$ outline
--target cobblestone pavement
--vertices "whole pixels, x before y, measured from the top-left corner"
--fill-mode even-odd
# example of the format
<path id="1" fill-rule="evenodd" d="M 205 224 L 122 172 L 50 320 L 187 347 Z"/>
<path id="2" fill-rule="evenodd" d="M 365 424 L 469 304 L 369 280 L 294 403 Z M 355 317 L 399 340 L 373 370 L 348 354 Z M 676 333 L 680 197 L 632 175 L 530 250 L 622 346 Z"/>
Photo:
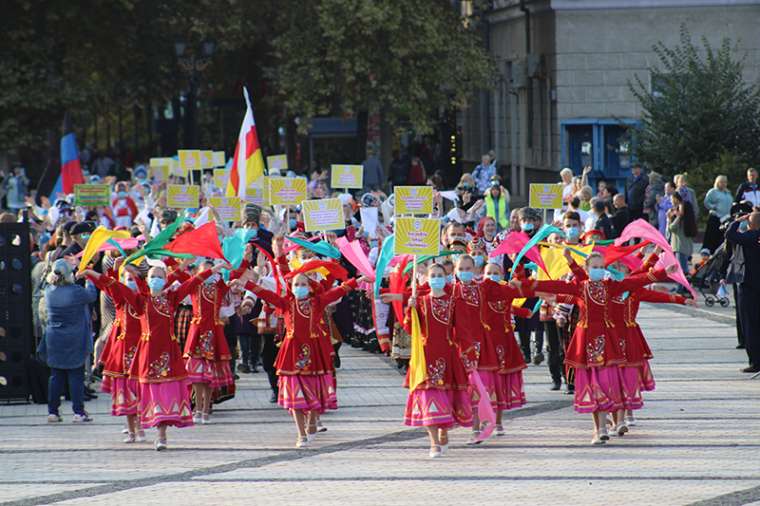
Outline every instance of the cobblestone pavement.
<path id="1" fill-rule="evenodd" d="M 591 418 L 573 413 L 570 396 L 550 391 L 547 366 L 531 366 L 526 373 L 527 407 L 507 413 L 506 435 L 474 448 L 464 446 L 469 433 L 462 429 L 452 432 L 452 448 L 443 459 L 429 460 L 425 433 L 401 424 L 406 392 L 401 386 L 402 378 L 383 357 L 346 349 L 339 377 L 340 410 L 323 417 L 328 430 L 307 450 L 294 450 L 295 430 L 286 412 L 270 404 L 264 374 L 243 375 L 236 398 L 219 406 L 210 425 L 169 431 L 170 451 L 157 453 L 150 444 L 123 445 L 120 419 L 111 417 L 107 395 L 87 405 L 96 421 L 86 426 L 70 424 L 70 412 L 63 424 L 51 426 L 46 423 L 46 407 L 37 405 L 0 406 L 0 504 L 181 504 L 185 505 L 330 504 L 428 504 L 437 500 L 452 504 L 495 502 L 502 504 L 745 504 L 760 500 L 760 463 L 756 457 L 760 444 L 760 403 L 756 402 L 760 383 L 737 371 L 747 362 L 743 350 L 735 350 L 734 326 L 691 314 L 678 313 L 661 306 L 645 306 L 640 321 L 656 356 L 653 366 L 658 390 L 646 396 L 646 405 L 631 433 L 602 447 L 591 447 Z"/>

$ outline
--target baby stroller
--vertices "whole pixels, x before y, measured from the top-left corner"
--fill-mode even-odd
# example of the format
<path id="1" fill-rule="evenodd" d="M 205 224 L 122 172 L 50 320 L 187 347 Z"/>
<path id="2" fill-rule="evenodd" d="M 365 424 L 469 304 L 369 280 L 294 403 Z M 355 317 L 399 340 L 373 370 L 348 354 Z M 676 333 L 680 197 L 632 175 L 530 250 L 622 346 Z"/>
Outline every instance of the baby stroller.
<path id="1" fill-rule="evenodd" d="M 715 251 L 703 264 L 697 267 L 695 271 L 690 277 L 689 282 L 705 297 L 705 304 L 708 308 L 714 306 L 716 302 L 722 307 L 728 307 L 730 303 L 726 289 L 720 282 L 722 278 L 721 271 L 727 255 L 724 245 L 720 245 Z"/>

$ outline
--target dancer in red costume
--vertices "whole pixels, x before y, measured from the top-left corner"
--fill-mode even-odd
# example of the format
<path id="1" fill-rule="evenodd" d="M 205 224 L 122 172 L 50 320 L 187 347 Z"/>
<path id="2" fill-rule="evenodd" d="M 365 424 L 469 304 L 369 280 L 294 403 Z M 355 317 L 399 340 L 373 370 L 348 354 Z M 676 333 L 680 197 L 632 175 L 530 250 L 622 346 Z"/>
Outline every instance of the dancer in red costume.
<path id="1" fill-rule="evenodd" d="M 194 423 L 208 424 L 210 420 L 210 409 L 213 390 L 234 384 L 234 380 L 229 364 L 231 354 L 224 333 L 224 324 L 219 314 L 225 296 L 229 290 L 227 283 L 217 274 L 213 274 L 191 291 L 193 316 L 184 349 L 183 355 L 189 379 L 192 385 L 195 396 L 196 411 L 192 414 Z M 238 279 L 247 270 L 252 254 L 252 247 L 248 245 L 240 267 L 230 273 L 230 280 Z M 200 265 L 199 272 L 204 272 L 212 269 L 215 264 L 211 261 L 205 261 Z"/>
<path id="2" fill-rule="evenodd" d="M 623 397 L 619 365 L 625 363 L 625 357 L 620 347 L 620 336 L 612 321 L 609 308 L 610 298 L 628 291 L 634 290 L 656 281 L 664 280 L 667 276 L 666 271 L 662 270 L 636 275 L 621 281 L 605 279 L 604 259 L 600 253 L 593 253 L 587 258 L 586 265 L 589 279 L 583 280 L 576 278 L 571 281 L 536 281 L 531 283 L 536 292 L 572 295 L 579 306 L 580 320 L 567 351 L 565 364 L 576 368 L 575 387 L 575 410 L 580 413 L 592 413 L 594 425 L 592 444 L 604 444 L 609 438 L 606 427 L 605 412 L 614 412 L 623 408 Z M 574 262 L 568 250 L 565 251 L 568 262 Z M 670 267 L 667 272 L 675 271 L 675 267 Z"/>
<path id="3" fill-rule="evenodd" d="M 327 338 L 321 326 L 324 307 L 337 300 L 356 287 L 357 280 L 353 279 L 321 293 L 316 293 L 316 288 L 306 275 L 301 273 L 292 278 L 291 288 L 284 297 L 260 287 L 252 281 L 246 283 L 245 288 L 266 302 L 276 307 L 284 316 L 286 333 L 275 364 L 278 376 L 278 402 L 282 407 L 291 411 L 298 431 L 297 448 L 307 447 L 309 443 L 307 432 L 307 425 L 315 425 L 316 415 L 328 409 L 337 409 L 337 399 L 331 372 L 333 366 L 323 352 L 324 346 L 318 340 Z"/>
<path id="4" fill-rule="evenodd" d="M 512 299 L 522 297 L 522 292 L 508 285 L 502 285 L 492 279 L 481 283 L 474 282 L 475 263 L 470 255 L 462 255 L 457 260 L 455 270 L 457 280 L 452 287 L 452 291 L 455 317 L 454 322 L 454 333 L 467 370 L 476 369 L 488 393 L 494 409 L 498 412 L 497 431 L 503 435 L 501 424 L 501 410 L 512 404 L 511 395 L 506 389 L 507 384 L 501 381 L 497 372 L 499 368 L 499 352 L 504 353 L 503 346 L 498 351 L 494 337 L 490 335 L 491 327 L 485 320 L 488 306 L 511 308 Z M 473 434 L 469 444 L 476 444 L 480 441 L 479 437 L 481 428 L 476 409 L 473 413 Z M 479 399 L 477 392 L 473 391 L 473 405 L 477 405 Z M 469 363 L 468 358 L 474 352 L 477 363 Z"/>
<path id="5" fill-rule="evenodd" d="M 99 290 L 104 291 L 113 300 L 116 314 L 107 342 L 108 346 L 102 355 L 103 375 L 102 391 L 112 395 L 112 416 L 126 416 L 128 431 L 124 443 L 144 442 L 145 438 L 144 430 L 138 426 L 138 381 L 129 377 L 129 371 L 136 352 L 141 333 L 137 286 L 133 272 L 124 271 L 123 276 L 124 285 L 116 280 L 116 275 L 120 262 L 116 262 L 113 271 L 103 274 L 90 270 L 83 271 L 80 276 L 87 276 Z"/>
<path id="6" fill-rule="evenodd" d="M 153 267 L 148 271 L 147 286 L 136 274 L 136 270 L 132 266 L 127 267 L 132 273 L 142 295 L 138 301 L 141 317 L 141 336 L 135 357 L 130 368 L 130 376 L 139 380 L 139 415 L 143 428 L 157 427 L 159 434 L 155 444 L 156 451 L 167 449 L 167 426 L 187 427 L 193 424 L 190 405 L 187 374 L 177 339 L 174 335 L 174 313 L 177 305 L 208 277 L 224 268 L 229 268 L 229 264 L 220 264 L 188 279 L 175 289 L 167 286 L 167 273 L 164 267 Z"/>

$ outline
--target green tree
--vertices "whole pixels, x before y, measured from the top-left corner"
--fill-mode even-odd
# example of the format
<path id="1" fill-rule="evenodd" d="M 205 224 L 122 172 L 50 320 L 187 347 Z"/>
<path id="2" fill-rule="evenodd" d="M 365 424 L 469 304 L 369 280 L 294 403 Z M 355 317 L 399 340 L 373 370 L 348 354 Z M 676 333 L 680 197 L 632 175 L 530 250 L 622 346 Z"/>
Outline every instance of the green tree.
<path id="1" fill-rule="evenodd" d="M 450 2 L 438 0 L 368 2 L 363 0 L 321 0 L 312 2 L 292 2 L 287 12 L 287 29 L 277 36 L 273 43 L 277 60 L 273 77 L 289 113 L 306 118 L 323 115 L 352 116 L 362 112 L 379 113 L 386 128 L 400 121 L 408 122 L 418 132 L 429 132 L 439 115 L 440 108 L 462 106 L 475 90 L 489 87 L 495 73 L 493 65 L 472 25 L 467 26 Z"/>
<path id="2" fill-rule="evenodd" d="M 638 76 L 629 86 L 643 108 L 642 125 L 636 133 L 639 159 L 653 169 L 660 170 L 667 175 L 679 172 L 690 173 L 689 181 L 699 190 L 709 188 L 718 170 L 725 170 L 734 185 L 743 180 L 744 164 L 760 162 L 760 89 L 756 83 L 746 82 L 743 76 L 744 58 L 734 58 L 739 47 L 726 38 L 717 50 L 703 37 L 700 46 L 693 44 L 689 31 L 682 25 L 680 33 L 680 44 L 672 49 L 660 42 L 652 47 L 660 64 L 650 68 L 652 89 Z"/>

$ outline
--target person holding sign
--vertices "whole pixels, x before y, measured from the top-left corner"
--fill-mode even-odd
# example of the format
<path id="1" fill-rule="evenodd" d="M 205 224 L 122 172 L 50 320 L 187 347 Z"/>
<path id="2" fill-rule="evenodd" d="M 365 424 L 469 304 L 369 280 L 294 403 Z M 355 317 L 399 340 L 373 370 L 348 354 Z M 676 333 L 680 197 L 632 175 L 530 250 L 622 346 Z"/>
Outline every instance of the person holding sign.
<path id="1" fill-rule="evenodd" d="M 253 281 L 248 281 L 245 286 L 247 290 L 282 312 L 284 316 L 285 334 L 276 362 L 278 381 L 278 404 L 292 413 L 298 433 L 296 448 L 308 447 L 311 438 L 307 431 L 307 426 L 315 426 L 318 415 L 329 409 L 338 409 L 334 380 L 331 371 L 332 365 L 321 351 L 323 347 L 319 340 L 326 338 L 322 325 L 325 307 L 343 297 L 356 287 L 357 282 L 367 281 L 366 278 L 352 279 L 326 291 L 321 291 L 319 284 L 309 279 L 304 271 L 294 275 L 287 292 L 284 296 L 265 289 Z"/>
<path id="2" fill-rule="evenodd" d="M 177 339 L 174 334 L 174 315 L 178 304 L 206 279 L 223 268 L 229 268 L 229 264 L 219 264 L 212 269 L 205 270 L 186 280 L 178 288 L 167 287 L 167 273 L 165 267 L 155 266 L 148 271 L 147 283 L 141 279 L 133 266 L 125 267 L 132 272 L 141 295 L 137 302 L 141 317 L 142 336 L 139 342 L 135 357 L 130 368 L 130 377 L 138 379 L 139 415 L 143 428 L 158 427 L 158 437 L 154 444 L 156 451 L 167 449 L 167 427 L 171 425 L 182 427 L 193 426 L 188 385 L 187 374 Z"/>
<path id="3" fill-rule="evenodd" d="M 115 188 L 117 197 L 112 200 L 112 213 L 116 226 L 129 228 L 138 214 L 138 210 L 134 201 L 129 195 L 129 189 L 128 182 L 118 182 Z"/>

